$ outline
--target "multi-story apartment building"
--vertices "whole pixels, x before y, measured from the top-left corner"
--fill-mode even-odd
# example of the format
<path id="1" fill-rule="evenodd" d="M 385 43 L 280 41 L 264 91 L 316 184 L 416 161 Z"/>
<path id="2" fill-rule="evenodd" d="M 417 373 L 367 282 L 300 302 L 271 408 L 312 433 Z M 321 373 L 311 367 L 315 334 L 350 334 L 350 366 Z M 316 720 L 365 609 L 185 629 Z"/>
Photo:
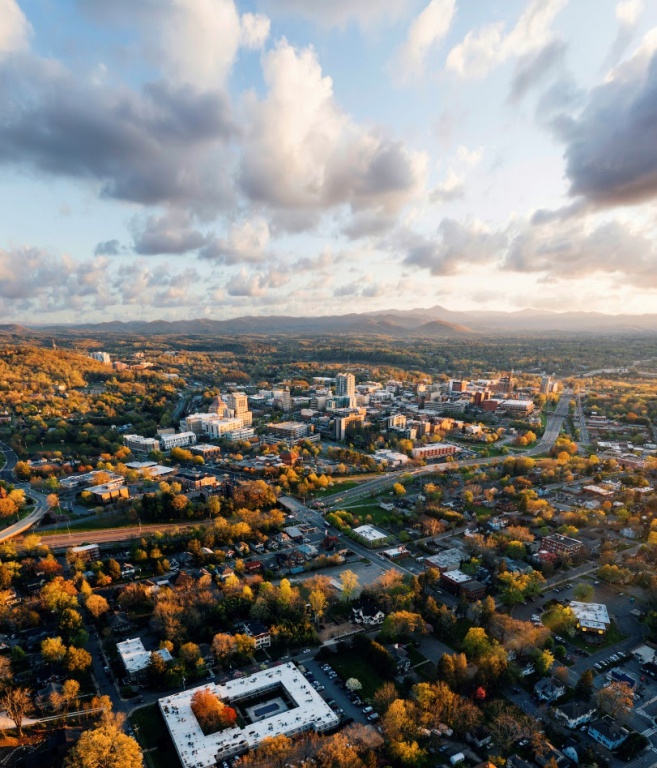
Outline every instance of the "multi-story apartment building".
<path id="1" fill-rule="evenodd" d="M 574 538 L 562 535 L 563 534 L 555 533 L 544 537 L 541 541 L 541 549 L 555 554 L 560 557 L 574 557 L 583 555 L 585 552 L 585 548 L 582 542 Z"/>
<path id="2" fill-rule="evenodd" d="M 450 444 L 440 443 L 435 443 L 427 445 L 414 447 L 412 451 L 412 457 L 426 460 L 451 456 L 459 452 L 460 449 L 456 446 Z"/>
<path id="3" fill-rule="evenodd" d="M 160 442 L 163 450 L 170 450 L 177 447 L 185 447 L 196 443 L 197 436 L 195 432 L 191 431 L 187 431 L 175 434 L 164 434 L 160 436 Z"/>

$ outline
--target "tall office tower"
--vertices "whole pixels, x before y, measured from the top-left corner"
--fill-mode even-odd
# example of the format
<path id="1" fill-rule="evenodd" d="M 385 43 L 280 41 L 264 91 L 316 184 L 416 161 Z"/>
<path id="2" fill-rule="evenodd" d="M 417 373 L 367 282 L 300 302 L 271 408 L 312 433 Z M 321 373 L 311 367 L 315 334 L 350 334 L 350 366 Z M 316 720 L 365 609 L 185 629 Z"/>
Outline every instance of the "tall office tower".
<path id="1" fill-rule="evenodd" d="M 346 397 L 355 398 L 355 378 L 353 374 L 349 373 L 342 373 L 337 375 L 336 380 L 336 396 L 341 397 Z"/>
<path id="2" fill-rule="evenodd" d="M 246 394 L 238 392 L 230 393 L 226 396 L 226 402 L 228 406 L 234 413 L 235 417 L 240 417 L 249 410 L 248 407 L 248 399 Z"/>

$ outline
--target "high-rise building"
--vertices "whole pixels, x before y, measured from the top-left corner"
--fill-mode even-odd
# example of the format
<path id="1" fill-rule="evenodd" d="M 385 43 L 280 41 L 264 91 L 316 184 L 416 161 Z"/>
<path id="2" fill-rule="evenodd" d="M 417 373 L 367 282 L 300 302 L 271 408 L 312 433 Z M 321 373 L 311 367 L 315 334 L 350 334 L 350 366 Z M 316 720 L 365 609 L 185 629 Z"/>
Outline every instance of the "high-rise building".
<path id="1" fill-rule="evenodd" d="M 250 426 L 252 423 L 252 415 L 248 405 L 248 398 L 246 394 L 241 392 L 231 392 L 226 397 L 226 403 L 228 407 L 232 412 L 234 417 L 237 418 L 242 419 L 244 426 Z"/>
<path id="2" fill-rule="evenodd" d="M 336 378 L 336 396 L 348 397 L 352 398 L 355 397 L 355 376 L 350 373 L 339 373 Z"/>
<path id="3" fill-rule="evenodd" d="M 93 359 L 99 362 L 106 364 L 111 364 L 111 359 L 109 354 L 101 351 L 91 352 L 89 356 Z"/>

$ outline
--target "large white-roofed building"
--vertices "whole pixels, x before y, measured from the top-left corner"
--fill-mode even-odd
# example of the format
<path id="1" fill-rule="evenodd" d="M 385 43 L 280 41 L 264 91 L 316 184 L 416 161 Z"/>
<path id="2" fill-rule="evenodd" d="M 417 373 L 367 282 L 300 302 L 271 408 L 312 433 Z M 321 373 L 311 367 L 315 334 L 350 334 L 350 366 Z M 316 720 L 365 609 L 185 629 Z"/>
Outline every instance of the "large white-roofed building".
<path id="1" fill-rule="evenodd" d="M 339 724 L 339 719 L 293 663 L 288 663 L 219 685 L 212 683 L 160 699 L 159 704 L 183 768 L 209 768 L 231 756 L 244 753 L 259 746 L 265 739 L 281 735 L 291 736 L 310 730 L 320 732 L 332 729 Z M 191 701 L 195 691 L 207 689 L 216 695 L 219 700 L 238 711 L 238 722 L 244 723 L 205 736 L 191 707 Z"/>
<path id="2" fill-rule="evenodd" d="M 611 623 L 607 608 L 604 604 L 573 601 L 570 603 L 570 607 L 578 621 L 578 628 L 583 632 L 601 635 L 605 634 L 609 628 Z"/>
<path id="3" fill-rule="evenodd" d="M 151 652 L 147 651 L 144 646 L 141 638 L 132 638 L 116 644 L 116 647 L 128 675 L 131 679 L 135 679 L 148 668 L 151 657 Z M 159 655 L 166 662 L 174 661 L 168 649 L 160 649 L 153 652 Z"/>
<path id="4" fill-rule="evenodd" d="M 370 525 L 362 525 L 352 530 L 354 534 L 360 542 L 369 548 L 376 548 L 384 546 L 392 541 L 392 537 L 386 533 Z"/>

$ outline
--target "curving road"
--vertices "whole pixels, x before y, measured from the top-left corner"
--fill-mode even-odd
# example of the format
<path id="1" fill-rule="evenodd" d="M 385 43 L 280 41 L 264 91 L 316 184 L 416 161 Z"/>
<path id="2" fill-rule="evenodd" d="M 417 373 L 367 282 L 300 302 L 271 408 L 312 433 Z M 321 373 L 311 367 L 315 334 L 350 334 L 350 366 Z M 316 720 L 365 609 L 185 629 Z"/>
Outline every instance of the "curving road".
<path id="1" fill-rule="evenodd" d="M 28 516 L 0 532 L 0 544 L 25 532 L 40 521 L 48 510 L 47 496 L 34 490 L 29 483 L 16 482 L 14 471 L 18 458 L 12 449 L 4 443 L 0 443 L 0 449 L 5 456 L 6 462 L 0 473 L 0 479 L 4 480 L 23 490 L 25 494 L 34 500 L 35 506 L 33 510 Z"/>

